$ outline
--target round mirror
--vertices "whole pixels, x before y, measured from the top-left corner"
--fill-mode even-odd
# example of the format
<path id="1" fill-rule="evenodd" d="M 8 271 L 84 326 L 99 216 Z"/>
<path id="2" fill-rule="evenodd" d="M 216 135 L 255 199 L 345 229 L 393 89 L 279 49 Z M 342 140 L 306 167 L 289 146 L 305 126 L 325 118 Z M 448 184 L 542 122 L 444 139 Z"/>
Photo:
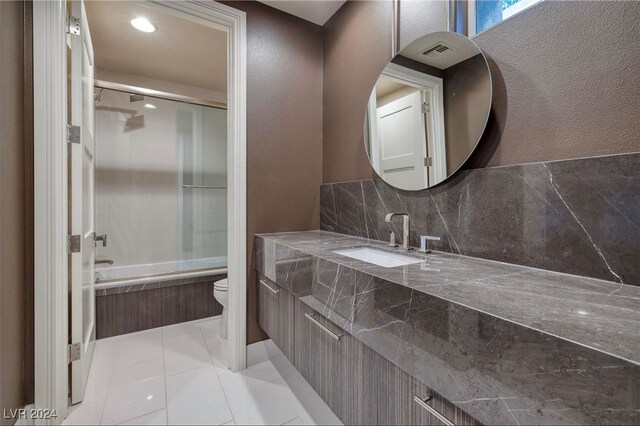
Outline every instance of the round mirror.
<path id="1" fill-rule="evenodd" d="M 371 164 L 378 175 L 389 184 L 402 190 L 419 190 L 431 187 L 444 181 L 461 167 L 476 147 L 487 123 L 492 100 L 492 83 L 488 64 L 484 55 L 475 43 L 463 35 L 451 32 L 434 32 L 418 38 L 396 55 L 384 69 L 371 93 L 364 124 L 365 146 Z"/>

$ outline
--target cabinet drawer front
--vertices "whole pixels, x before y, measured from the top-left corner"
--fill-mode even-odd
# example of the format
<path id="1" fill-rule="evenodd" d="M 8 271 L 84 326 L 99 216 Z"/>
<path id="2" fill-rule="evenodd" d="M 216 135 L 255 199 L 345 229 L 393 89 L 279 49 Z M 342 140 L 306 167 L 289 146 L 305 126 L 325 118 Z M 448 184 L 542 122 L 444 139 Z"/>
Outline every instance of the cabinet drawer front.
<path id="1" fill-rule="evenodd" d="M 349 425 L 364 424 L 377 424 L 377 405 L 375 381 L 376 354 L 369 348 L 324 317 L 296 299 L 296 324 L 295 333 L 296 367 L 342 422 Z"/>
<path id="2" fill-rule="evenodd" d="M 344 332 L 301 302 L 296 299 L 295 304 L 295 366 L 323 400 L 339 418 L 343 420 L 343 401 L 344 397 L 343 382 L 346 373 L 345 352 L 345 341 L 342 336 Z"/>
<path id="3" fill-rule="evenodd" d="M 258 311 L 259 322 L 264 331 L 290 360 L 293 360 L 294 352 L 293 344 L 294 322 L 294 297 L 284 290 L 280 288 L 274 283 L 263 277 L 259 277 L 258 285 L 259 287 L 259 313 Z"/>
<path id="4" fill-rule="evenodd" d="M 379 424 L 377 417 L 376 368 L 376 360 L 379 355 L 351 335 L 345 336 L 346 360 L 346 374 L 343 378 L 344 384 L 344 404 L 342 422 L 347 425 L 366 425 Z"/>
<path id="5" fill-rule="evenodd" d="M 385 359 L 379 355 L 377 362 L 378 419 L 378 424 L 401 425 L 405 424 L 420 425 L 481 425 L 478 421 L 441 396 L 435 393 L 431 389 Z"/>

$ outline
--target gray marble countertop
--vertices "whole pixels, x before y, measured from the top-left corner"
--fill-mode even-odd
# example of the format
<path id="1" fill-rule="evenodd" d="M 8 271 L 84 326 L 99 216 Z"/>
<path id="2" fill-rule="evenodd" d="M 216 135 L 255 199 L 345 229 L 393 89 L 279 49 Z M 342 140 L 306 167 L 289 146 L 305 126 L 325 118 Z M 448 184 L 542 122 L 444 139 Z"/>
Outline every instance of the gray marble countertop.
<path id="1" fill-rule="evenodd" d="M 391 251 L 383 242 L 324 231 L 305 231 L 257 235 L 262 238 L 381 279 L 413 289 L 558 338 L 564 339 L 640 366 L 640 287 L 548 271 L 527 267 L 441 252 L 423 254 L 397 249 L 393 250 L 423 259 L 422 263 L 390 268 L 385 268 L 337 254 L 334 250 L 351 247 L 372 246 Z"/>

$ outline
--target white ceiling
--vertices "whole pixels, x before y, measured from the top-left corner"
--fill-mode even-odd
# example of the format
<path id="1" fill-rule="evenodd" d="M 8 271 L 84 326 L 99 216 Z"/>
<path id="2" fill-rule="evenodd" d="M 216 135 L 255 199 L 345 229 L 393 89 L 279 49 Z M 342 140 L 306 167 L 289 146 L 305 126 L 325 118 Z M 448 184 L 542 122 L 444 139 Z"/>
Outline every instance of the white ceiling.
<path id="1" fill-rule="evenodd" d="M 269 0 L 260 0 L 260 2 L 277 9 L 319 25 L 324 25 L 329 19 L 347 0 L 277 0 L 273 1 Z"/>
<path id="2" fill-rule="evenodd" d="M 225 32 L 171 15 L 140 3 L 125 1 L 85 1 L 88 19 L 94 50 L 96 68 L 140 76 L 208 89 L 218 92 L 226 93 L 227 80 L 226 76 L 227 62 L 227 36 Z M 152 33 L 143 33 L 130 26 L 130 20 L 137 17 L 146 17 L 157 26 L 158 30 Z"/>

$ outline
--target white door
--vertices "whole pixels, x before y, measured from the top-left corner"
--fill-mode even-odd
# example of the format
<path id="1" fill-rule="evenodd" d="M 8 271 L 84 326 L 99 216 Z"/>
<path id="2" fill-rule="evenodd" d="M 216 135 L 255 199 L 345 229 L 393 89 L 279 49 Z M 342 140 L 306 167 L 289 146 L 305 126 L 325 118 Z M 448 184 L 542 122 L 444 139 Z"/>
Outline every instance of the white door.
<path id="1" fill-rule="evenodd" d="M 426 138 L 424 116 L 422 112 L 420 90 L 412 93 L 377 109 L 377 125 L 379 173 L 386 181 L 395 186 L 405 189 L 422 189 L 427 186 L 427 170 L 425 166 L 426 148 Z"/>
<path id="2" fill-rule="evenodd" d="M 71 400 L 72 404 L 82 401 L 92 357 L 95 339 L 95 327 L 94 266 L 95 254 L 94 168 L 95 164 L 94 119 L 94 61 L 92 45 L 83 1 L 71 1 L 70 20 L 72 28 L 69 35 L 71 51 L 70 84 L 70 122 L 72 126 L 79 126 L 79 140 L 71 138 L 69 146 L 69 235 L 79 236 L 79 251 L 70 250 L 69 258 L 70 302 L 70 347 L 72 359 L 80 358 L 71 362 L 70 376 Z"/>

